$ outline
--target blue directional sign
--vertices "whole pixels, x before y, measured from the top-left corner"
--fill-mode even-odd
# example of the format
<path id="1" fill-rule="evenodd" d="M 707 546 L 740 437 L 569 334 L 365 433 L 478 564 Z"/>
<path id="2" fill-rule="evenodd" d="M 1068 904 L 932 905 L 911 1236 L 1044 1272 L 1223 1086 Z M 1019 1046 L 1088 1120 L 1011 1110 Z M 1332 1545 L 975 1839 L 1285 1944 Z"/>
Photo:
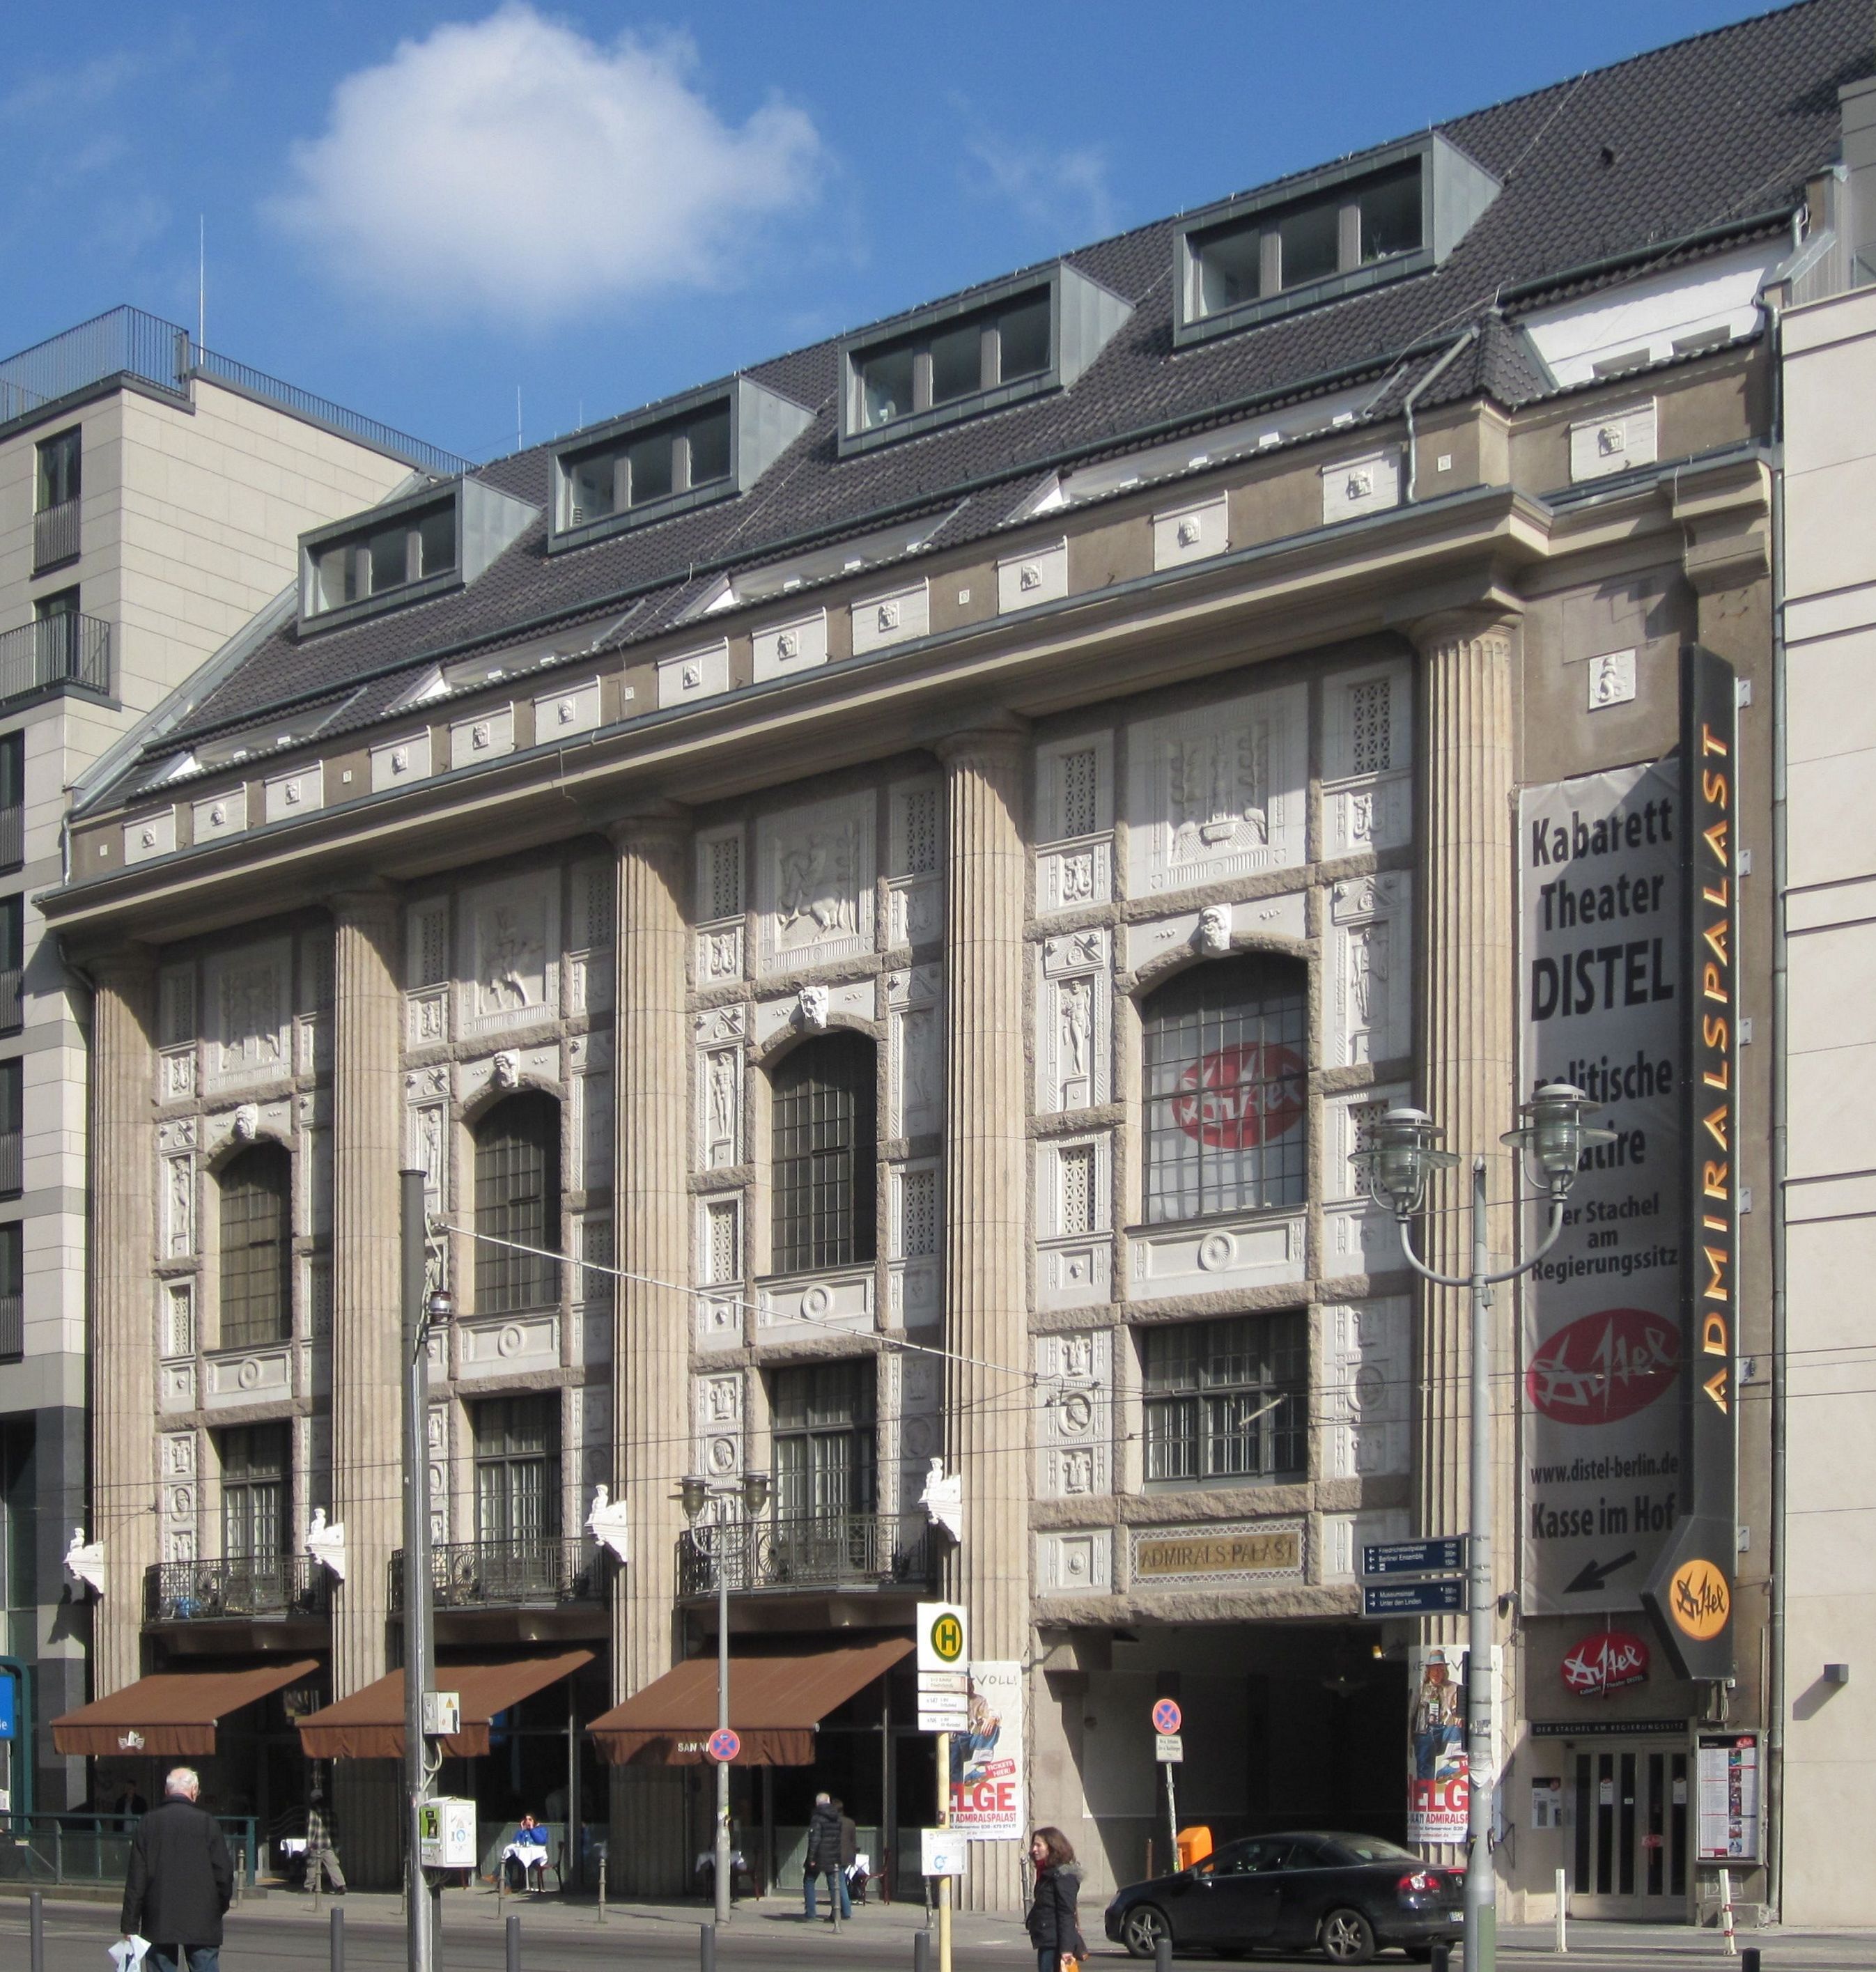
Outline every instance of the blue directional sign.
<path id="1" fill-rule="evenodd" d="M 1391 1577 L 1463 1573 L 1466 1567 L 1466 1536 L 1459 1536 L 1363 1546 L 1360 1572 L 1363 1577 Z"/>
<path id="2" fill-rule="evenodd" d="M 10 1740 L 17 1736 L 16 1698 L 18 1686 L 18 1680 L 10 1672 L 0 1670 L 0 1739 Z"/>
<path id="3" fill-rule="evenodd" d="M 1363 1614 L 1368 1618 L 1458 1612 L 1463 1605 L 1464 1583 L 1456 1578 L 1417 1582 L 1387 1582 L 1363 1585 Z"/>

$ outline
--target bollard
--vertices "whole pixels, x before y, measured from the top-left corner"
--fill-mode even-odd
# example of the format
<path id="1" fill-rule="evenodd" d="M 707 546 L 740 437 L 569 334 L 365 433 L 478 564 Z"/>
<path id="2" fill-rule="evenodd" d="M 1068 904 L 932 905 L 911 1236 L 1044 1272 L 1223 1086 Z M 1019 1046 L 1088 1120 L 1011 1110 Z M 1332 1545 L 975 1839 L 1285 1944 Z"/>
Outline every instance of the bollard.
<path id="1" fill-rule="evenodd" d="M 510 1915 L 505 1920 L 505 1972 L 521 1972 L 521 1921 L 518 1915 Z"/>
<path id="2" fill-rule="evenodd" d="M 246 1875 L 246 1850 L 244 1845 L 237 1850 L 235 1856 L 232 1900 L 233 1905 L 238 1908 L 243 1902 Z"/>
<path id="3" fill-rule="evenodd" d="M 44 1972 L 44 1932 L 42 1892 L 35 1889 L 29 1893 L 30 1972 Z"/>
<path id="4" fill-rule="evenodd" d="M 1735 1916 L 1730 1870 L 1723 1867 L 1720 1871 L 1721 1899 L 1721 1918 L 1725 1947 L 1728 1955 L 1737 1956 L 1738 1951 L 1735 1925 Z"/>
<path id="5" fill-rule="evenodd" d="M 330 1912 L 329 1972 L 344 1972 L 345 1961 L 344 1909 L 335 1905 Z"/>
<path id="6" fill-rule="evenodd" d="M 913 1933 L 913 1972 L 930 1972 L 930 1933 L 921 1928 Z"/>
<path id="7" fill-rule="evenodd" d="M 1567 1931 L 1568 1892 L 1568 1876 L 1566 1869 L 1559 1866 L 1555 1872 L 1553 1950 L 1559 1954 L 1567 1952 Z"/>
<path id="8" fill-rule="evenodd" d="M 716 1938 L 714 1925 L 705 1925 L 700 1927 L 700 1972 L 716 1972 Z"/>
<path id="9" fill-rule="evenodd" d="M 597 1879 L 596 1922 L 600 1925 L 606 1923 L 606 1859 L 603 1854 L 599 1860 Z"/>
<path id="10" fill-rule="evenodd" d="M 1172 1960 L 1172 1945 L 1169 1936 L 1162 1935 L 1155 1942 L 1155 1972 L 1171 1972 Z"/>
<path id="11" fill-rule="evenodd" d="M 1449 1941 L 1442 1940 L 1434 1943 L 1431 1948 L 1430 1964 L 1433 1972 L 1449 1972 L 1452 1946 Z"/>
<path id="12" fill-rule="evenodd" d="M 1760 1948 L 1755 1946 L 1743 1948 L 1741 1953 L 1742 1972 L 1760 1972 Z"/>

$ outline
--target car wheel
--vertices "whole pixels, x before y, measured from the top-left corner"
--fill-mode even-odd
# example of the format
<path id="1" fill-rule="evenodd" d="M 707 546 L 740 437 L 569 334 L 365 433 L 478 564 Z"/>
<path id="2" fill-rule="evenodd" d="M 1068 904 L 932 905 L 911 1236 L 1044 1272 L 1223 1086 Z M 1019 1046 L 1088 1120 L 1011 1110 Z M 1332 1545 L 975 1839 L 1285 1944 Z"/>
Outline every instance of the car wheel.
<path id="1" fill-rule="evenodd" d="M 1333 1964 L 1349 1965 L 1365 1964 L 1374 1956 L 1376 1948 L 1375 1935 L 1370 1921 L 1358 1910 L 1345 1907 L 1330 1911 L 1321 1921 L 1319 1943 L 1325 1954 Z"/>
<path id="2" fill-rule="evenodd" d="M 1126 1914 L 1122 1923 L 1122 1939 L 1129 1953 L 1136 1958 L 1149 1959 L 1154 1957 L 1160 1940 L 1171 1940 L 1171 1929 L 1163 1913 L 1156 1907 L 1147 1903 L 1134 1906 Z"/>

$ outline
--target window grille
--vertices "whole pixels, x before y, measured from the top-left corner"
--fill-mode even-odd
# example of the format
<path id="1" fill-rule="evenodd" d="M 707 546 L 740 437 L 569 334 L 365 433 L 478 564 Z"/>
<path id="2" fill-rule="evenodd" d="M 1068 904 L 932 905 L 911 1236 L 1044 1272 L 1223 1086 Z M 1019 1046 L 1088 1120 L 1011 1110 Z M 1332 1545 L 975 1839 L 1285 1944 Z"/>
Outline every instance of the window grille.
<path id="1" fill-rule="evenodd" d="M 541 1250 L 528 1252 L 478 1241 L 476 1257 L 476 1308 L 478 1313 L 492 1314 L 552 1307 L 560 1295 L 559 1262 L 548 1256 L 559 1249 L 561 1227 L 560 1112 L 557 1103 L 544 1094 L 530 1092 L 506 1098 L 482 1118 L 476 1131 L 476 1230 L 487 1237 Z"/>
<path id="2" fill-rule="evenodd" d="M 615 905 L 615 873 L 611 868 L 604 865 L 589 868 L 584 874 L 586 942 L 589 949 L 597 949 L 612 944 L 613 924 Z"/>
<path id="3" fill-rule="evenodd" d="M 1087 749 L 1060 756 L 1057 766 L 1060 812 L 1058 818 L 1060 835 L 1074 837 L 1094 832 L 1098 826 L 1098 762 L 1096 749 Z"/>
<path id="4" fill-rule="evenodd" d="M 1383 678 L 1359 682 L 1349 688 L 1348 697 L 1351 771 L 1357 775 L 1387 772 L 1391 767 L 1391 681 Z"/>
<path id="5" fill-rule="evenodd" d="M 1211 1322 L 1181 1324 L 1145 1331 L 1141 1336 L 1146 1479 L 1149 1486 L 1300 1478 L 1306 1477 L 1309 1334 L 1305 1314 L 1293 1311 Z"/>
<path id="6" fill-rule="evenodd" d="M 448 914 L 446 908 L 424 912 L 419 921 L 417 986 L 423 987 L 443 982 L 449 973 L 448 935 Z"/>
<path id="7" fill-rule="evenodd" d="M 805 1043 L 783 1059 L 773 1081 L 773 1267 L 776 1272 L 793 1272 L 871 1260 L 875 1255 L 875 1050 L 864 1037 L 847 1032 Z"/>
<path id="8" fill-rule="evenodd" d="M 193 1301 L 191 1291 L 187 1285 L 171 1285 L 167 1295 L 167 1333 L 164 1353 L 172 1357 L 186 1357 L 194 1354 L 195 1344 Z"/>
<path id="9" fill-rule="evenodd" d="M 707 915 L 712 920 L 739 916 L 742 910 L 742 842 L 739 835 L 715 838 L 708 844 Z"/>
<path id="10" fill-rule="evenodd" d="M 256 1347 L 287 1339 L 291 1333 L 290 1283 L 291 1245 L 290 1158 L 283 1146 L 263 1143 L 243 1151 L 224 1169 L 220 1180 L 220 1346 L 224 1349 Z"/>
<path id="11" fill-rule="evenodd" d="M 707 1209 L 707 1264 L 708 1284 L 721 1285 L 737 1281 L 741 1275 L 739 1206 L 736 1200 L 714 1201 Z"/>
<path id="12" fill-rule="evenodd" d="M 938 1170 L 929 1167 L 906 1170 L 901 1180 L 901 1255 L 906 1258 L 926 1257 L 936 1254 L 939 1248 Z"/>
<path id="13" fill-rule="evenodd" d="M 935 873 L 940 867 L 939 791 L 934 787 L 913 789 L 904 796 L 902 804 L 904 873 L 910 877 Z"/>
<path id="14" fill-rule="evenodd" d="M 1059 1151 L 1059 1226 L 1063 1235 L 1087 1233 L 1095 1229 L 1096 1146 L 1090 1143 L 1065 1147 Z"/>
<path id="15" fill-rule="evenodd" d="M 184 969 L 165 973 L 161 981 L 161 1045 L 168 1046 L 184 1044 L 193 1038 L 195 1024 L 194 978 L 191 970 Z"/>
<path id="16" fill-rule="evenodd" d="M 1147 1218 L 1155 1223 L 1302 1203 L 1306 1181 L 1308 1069 L 1305 975 L 1301 965 L 1260 955 L 1203 965 L 1179 976 L 1150 997 L 1144 1010 L 1142 1040 Z"/>

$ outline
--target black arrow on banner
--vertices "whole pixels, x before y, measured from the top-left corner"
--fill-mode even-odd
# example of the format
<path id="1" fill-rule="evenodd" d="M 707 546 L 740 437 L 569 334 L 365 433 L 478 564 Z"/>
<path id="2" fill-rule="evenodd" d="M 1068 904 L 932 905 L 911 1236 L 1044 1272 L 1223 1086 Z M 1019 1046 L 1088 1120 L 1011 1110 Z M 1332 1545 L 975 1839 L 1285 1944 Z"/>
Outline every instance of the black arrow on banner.
<path id="1" fill-rule="evenodd" d="M 1607 1563 L 1590 1561 L 1566 1587 L 1564 1593 L 1591 1592 L 1602 1588 L 1611 1575 L 1636 1558 L 1636 1552 L 1632 1549 Z"/>

